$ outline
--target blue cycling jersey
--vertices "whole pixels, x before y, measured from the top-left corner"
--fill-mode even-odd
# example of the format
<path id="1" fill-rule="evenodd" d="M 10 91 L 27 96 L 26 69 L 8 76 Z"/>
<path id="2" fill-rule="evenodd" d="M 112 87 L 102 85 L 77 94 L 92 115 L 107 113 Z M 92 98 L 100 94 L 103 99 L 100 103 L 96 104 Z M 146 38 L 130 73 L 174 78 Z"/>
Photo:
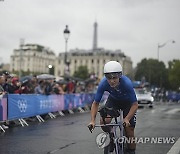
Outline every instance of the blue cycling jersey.
<path id="1" fill-rule="evenodd" d="M 105 77 L 101 80 L 97 90 L 97 92 L 95 96 L 95 102 L 99 103 L 105 91 L 108 91 L 109 92 L 111 97 L 112 97 L 116 100 L 118 101 L 122 101 L 134 103 L 138 101 L 137 100 L 135 92 L 133 88 L 133 86 L 131 80 L 127 77 L 123 75 L 120 79 L 120 83 L 116 89 L 111 87 L 108 82 L 106 78 Z"/>

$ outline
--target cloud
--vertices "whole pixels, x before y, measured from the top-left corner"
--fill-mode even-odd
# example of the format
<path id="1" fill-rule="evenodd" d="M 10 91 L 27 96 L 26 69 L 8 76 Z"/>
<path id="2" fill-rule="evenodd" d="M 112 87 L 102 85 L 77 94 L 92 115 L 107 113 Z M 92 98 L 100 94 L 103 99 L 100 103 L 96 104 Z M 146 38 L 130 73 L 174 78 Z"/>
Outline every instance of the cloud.
<path id="1" fill-rule="evenodd" d="M 180 0 L 121 0 L 122 1 L 116 0 L 111 1 L 109 0 L 60 0 L 62 1 L 56 0 L 51 1 L 49 0 L 15 0 L 11 1 L 5 0 L 4 2 L 0 2 L 0 17 L 1 21 L 0 28 L 0 52 L 4 62 L 9 62 L 13 49 L 18 48 L 20 38 L 24 38 L 26 43 L 37 43 L 50 48 L 57 54 L 64 51 L 64 47 L 65 45 L 63 35 L 63 30 L 65 29 L 65 25 L 68 25 L 71 32 L 70 38 L 68 44 L 68 49 L 78 48 L 91 49 L 93 40 L 93 24 L 96 20 L 98 23 L 98 46 L 107 49 L 120 49 L 133 60 L 134 66 L 143 58 L 157 58 L 157 44 L 165 42 L 170 39 L 176 40 L 176 44 L 168 44 L 160 50 L 161 59 L 165 62 L 174 58 L 180 58 L 179 52 L 180 46 L 178 40 L 180 40 L 180 32 L 179 28 L 180 22 L 180 16 L 179 12 L 180 6 Z"/>

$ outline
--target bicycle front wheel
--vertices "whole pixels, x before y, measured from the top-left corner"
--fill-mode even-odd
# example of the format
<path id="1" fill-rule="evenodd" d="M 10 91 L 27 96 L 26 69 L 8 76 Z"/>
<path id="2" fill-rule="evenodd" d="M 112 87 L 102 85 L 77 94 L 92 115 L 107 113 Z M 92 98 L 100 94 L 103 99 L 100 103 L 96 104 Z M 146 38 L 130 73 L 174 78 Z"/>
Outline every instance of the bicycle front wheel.
<path id="1" fill-rule="evenodd" d="M 107 145 L 109 146 L 104 147 L 104 154 L 117 154 L 116 149 L 115 151 L 115 147 L 113 151 L 114 152 L 109 152 L 112 151 L 110 147 L 110 145 Z"/>

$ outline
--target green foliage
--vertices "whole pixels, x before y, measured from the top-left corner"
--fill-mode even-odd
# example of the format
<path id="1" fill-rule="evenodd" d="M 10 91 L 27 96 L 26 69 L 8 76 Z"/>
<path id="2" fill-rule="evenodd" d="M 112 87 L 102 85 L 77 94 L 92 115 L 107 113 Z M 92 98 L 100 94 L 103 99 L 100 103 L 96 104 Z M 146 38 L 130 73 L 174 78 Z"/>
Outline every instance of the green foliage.
<path id="1" fill-rule="evenodd" d="M 76 77 L 83 79 L 87 79 L 89 76 L 88 70 L 87 66 L 79 66 L 77 71 L 75 71 L 73 76 Z"/>
<path id="2" fill-rule="evenodd" d="M 135 80 L 141 80 L 143 76 L 144 78 L 145 76 L 146 81 L 150 83 L 152 85 L 158 86 L 161 87 L 168 87 L 168 72 L 166 68 L 165 69 L 165 64 L 162 62 L 157 61 L 159 60 L 153 59 L 146 59 L 146 58 L 141 61 L 141 62 L 137 64 L 137 70 L 135 74 Z"/>
<path id="3" fill-rule="evenodd" d="M 2 62 L 0 65 L 0 68 L 1 70 L 4 64 Z"/>
<path id="4" fill-rule="evenodd" d="M 172 89 L 174 90 L 178 90 L 180 86 L 180 60 L 174 60 L 171 62 L 169 62 L 169 72 L 168 76 L 171 88 Z"/>
<path id="5" fill-rule="evenodd" d="M 43 51 L 44 47 L 40 45 L 37 45 L 37 51 Z"/>

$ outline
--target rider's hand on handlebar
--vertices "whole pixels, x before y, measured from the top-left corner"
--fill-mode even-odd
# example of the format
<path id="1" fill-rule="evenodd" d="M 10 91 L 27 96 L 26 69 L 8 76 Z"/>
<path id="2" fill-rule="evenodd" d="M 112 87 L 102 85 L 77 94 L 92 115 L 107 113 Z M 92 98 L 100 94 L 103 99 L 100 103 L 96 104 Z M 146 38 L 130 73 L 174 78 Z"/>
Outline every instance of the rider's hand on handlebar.
<path id="1" fill-rule="evenodd" d="M 94 122 L 90 122 L 87 127 L 88 127 L 91 133 L 92 133 L 95 127 L 95 123 Z"/>
<path id="2" fill-rule="evenodd" d="M 128 119 L 124 118 L 123 122 L 124 120 L 123 124 L 125 127 L 129 127 L 131 125 Z"/>

